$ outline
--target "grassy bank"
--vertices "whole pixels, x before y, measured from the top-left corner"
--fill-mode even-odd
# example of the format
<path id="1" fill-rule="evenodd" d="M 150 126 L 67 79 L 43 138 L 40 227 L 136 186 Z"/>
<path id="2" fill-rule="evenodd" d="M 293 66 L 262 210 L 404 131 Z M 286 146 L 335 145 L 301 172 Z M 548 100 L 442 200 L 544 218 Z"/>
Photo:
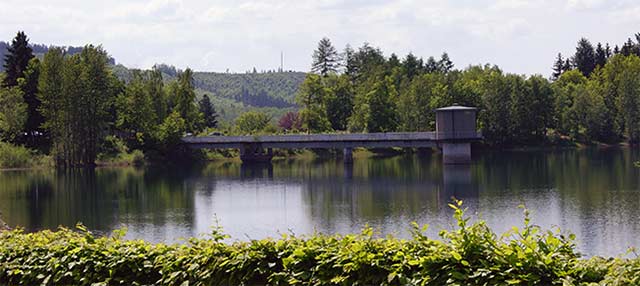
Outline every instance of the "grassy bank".
<path id="1" fill-rule="evenodd" d="M 39 154 L 35 151 L 22 146 L 19 146 L 0 141 L 0 169 L 21 169 L 32 168 L 47 167 L 54 166 L 50 156 L 43 155 Z"/>
<path id="2" fill-rule="evenodd" d="M 286 235 L 281 238 L 225 243 L 225 236 L 216 229 L 206 238 L 191 239 L 188 243 L 180 245 L 151 244 L 143 241 L 128 241 L 121 239 L 122 232 L 118 232 L 112 237 L 96 237 L 81 226 L 76 230 L 61 229 L 55 232 L 45 231 L 29 234 L 17 230 L 0 232 L 0 285 L 21 285 L 508 285 L 632 285 L 640 279 L 640 259 L 608 259 L 596 257 L 584 259 L 576 252 L 573 236 L 554 231 L 545 231 L 531 224 L 526 213 L 524 226 L 498 236 L 481 221 L 472 224 L 457 204 L 453 206 L 458 227 L 450 231 L 442 231 L 438 240 L 425 236 L 425 229 L 414 225 L 412 238 L 405 240 L 392 237 L 378 238 L 370 228 L 357 235 L 315 235 L 300 237 Z"/>

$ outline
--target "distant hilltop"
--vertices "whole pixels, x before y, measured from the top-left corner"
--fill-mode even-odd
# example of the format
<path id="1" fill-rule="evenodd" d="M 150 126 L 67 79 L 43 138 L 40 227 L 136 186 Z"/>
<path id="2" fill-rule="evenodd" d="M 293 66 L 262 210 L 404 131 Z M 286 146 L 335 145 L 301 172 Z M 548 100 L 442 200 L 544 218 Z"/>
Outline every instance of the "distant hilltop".
<path id="1" fill-rule="evenodd" d="M 42 44 L 30 44 L 29 46 L 31 47 L 35 56 L 41 58 L 48 50 L 58 46 L 49 45 L 49 46 Z M 11 43 L 10 42 L 0 41 L 0 72 L 4 72 L 4 67 L 5 55 L 7 54 L 7 50 Z M 63 46 L 59 47 L 67 51 L 67 53 L 71 55 L 79 53 L 82 51 L 83 47 Z M 113 57 L 109 57 L 109 64 L 115 65 L 115 60 Z"/>

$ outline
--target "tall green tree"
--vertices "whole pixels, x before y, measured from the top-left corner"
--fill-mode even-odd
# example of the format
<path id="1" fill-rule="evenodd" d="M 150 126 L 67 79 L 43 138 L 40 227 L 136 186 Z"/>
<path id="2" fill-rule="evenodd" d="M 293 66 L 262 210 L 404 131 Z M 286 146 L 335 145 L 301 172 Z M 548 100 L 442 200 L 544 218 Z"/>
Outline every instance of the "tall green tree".
<path id="1" fill-rule="evenodd" d="M 440 72 L 446 73 L 452 71 L 454 66 L 453 62 L 450 60 L 449 55 L 445 52 L 441 55 L 441 59 L 438 62 L 438 68 Z"/>
<path id="2" fill-rule="evenodd" d="M 214 107 L 210 100 L 209 96 L 205 94 L 203 96 L 198 103 L 199 109 L 199 111 L 203 114 L 205 127 L 209 128 L 213 128 L 217 126 L 217 118 L 218 116 Z"/>
<path id="3" fill-rule="evenodd" d="M 200 130 L 203 124 L 203 116 L 198 110 L 196 103 L 196 99 L 195 90 L 193 82 L 193 71 L 188 68 L 186 70 L 178 75 L 178 79 L 169 86 L 169 95 L 174 105 L 173 110 L 178 112 L 178 114 L 185 120 L 188 132 L 196 132 Z"/>
<path id="4" fill-rule="evenodd" d="M 594 48 L 590 41 L 585 38 L 581 38 L 577 43 L 576 52 L 573 58 L 574 64 L 578 70 L 580 70 L 585 77 L 588 77 L 595 68 L 596 66 L 596 58 Z"/>
<path id="5" fill-rule="evenodd" d="M 159 69 L 153 68 L 148 74 L 148 79 L 146 82 L 146 89 L 148 94 L 151 99 L 155 114 L 156 124 L 161 124 L 168 115 L 168 109 L 169 109 L 167 96 L 165 91 L 163 78 L 162 73 Z"/>
<path id="6" fill-rule="evenodd" d="M 606 53 L 606 52 L 601 43 L 598 43 L 595 50 L 595 63 L 596 67 L 601 67 L 601 68 L 605 66 L 608 57 Z"/>
<path id="7" fill-rule="evenodd" d="M 557 80 L 564 71 L 565 60 L 563 58 L 561 53 L 558 53 L 557 57 L 552 69 L 553 69 L 552 78 L 553 80 Z"/>
<path id="8" fill-rule="evenodd" d="M 313 53 L 313 60 L 311 70 L 313 72 L 320 75 L 325 76 L 329 75 L 331 73 L 337 73 L 339 67 L 340 61 L 339 55 L 337 51 L 328 38 L 324 37 L 319 41 L 317 49 Z"/>
<path id="9" fill-rule="evenodd" d="M 624 124 L 629 141 L 635 144 L 640 142 L 640 57 L 633 55 L 626 57 L 625 62 L 626 68 L 619 75 L 619 79 L 618 94 L 619 92 L 618 102 L 619 110 L 624 118 Z"/>
<path id="10" fill-rule="evenodd" d="M 98 146 L 104 137 L 116 92 L 114 87 L 117 80 L 108 67 L 108 56 L 102 48 L 89 45 L 84 47 L 81 53 L 65 57 L 61 49 L 52 49 L 44 56 L 39 83 L 39 97 L 42 103 L 41 108 L 45 117 L 45 126 L 50 131 L 54 141 L 53 152 L 58 164 L 65 166 L 94 166 L 98 150 Z"/>
<path id="11" fill-rule="evenodd" d="M 139 148 L 149 141 L 150 137 L 154 136 L 155 129 L 158 121 L 151 94 L 149 93 L 147 80 L 140 71 L 133 71 L 132 80 L 127 84 L 124 91 L 118 95 L 115 102 L 117 117 L 116 125 L 118 129 L 131 134 L 136 143 L 132 148 Z"/>
<path id="12" fill-rule="evenodd" d="M 43 128 L 49 132 L 52 139 L 53 146 L 51 151 L 55 155 L 61 156 L 58 159 L 62 160 L 66 145 L 72 143 L 66 142 L 69 131 L 70 125 L 69 121 L 70 111 L 68 107 L 70 101 L 63 95 L 63 77 L 62 73 L 65 65 L 64 51 L 60 48 L 51 48 L 44 56 L 40 69 L 40 74 L 38 82 L 38 99 L 42 102 L 39 110 L 44 118 Z"/>
<path id="13" fill-rule="evenodd" d="M 346 130 L 348 125 L 348 119 L 351 115 L 353 110 L 353 101 L 354 95 L 353 86 L 350 84 L 348 76 L 344 75 L 331 75 L 324 80 L 324 84 L 329 90 L 323 99 L 326 110 L 327 118 L 333 130 Z"/>
<path id="14" fill-rule="evenodd" d="M 0 139 L 12 142 L 21 135 L 23 129 L 27 119 L 27 106 L 24 102 L 22 92 L 19 88 L 14 86 L 15 87 L 0 87 Z"/>
<path id="15" fill-rule="evenodd" d="M 435 125 L 435 116 L 433 109 L 437 108 L 442 99 L 446 99 L 449 88 L 444 75 L 440 73 L 429 73 L 416 77 L 412 80 L 408 90 L 400 94 L 397 102 L 398 108 L 399 129 L 403 131 L 426 131 L 433 130 Z"/>
<path id="16" fill-rule="evenodd" d="M 23 31 L 19 31 L 16 36 L 12 41 L 8 49 L 4 59 L 4 67 L 6 75 L 3 81 L 3 86 L 7 87 L 18 86 L 18 78 L 23 78 L 30 60 L 34 57 L 32 49 L 29 45 L 27 36 Z"/>
<path id="17" fill-rule="evenodd" d="M 24 138 L 22 141 L 30 147 L 43 147 L 46 141 L 44 131 L 41 127 L 44 120 L 39 111 L 40 102 L 36 95 L 39 75 L 39 60 L 34 57 L 32 49 L 29 44 L 28 39 L 24 32 L 19 31 L 8 48 L 8 52 L 5 56 L 5 61 L 4 65 L 6 72 L 6 76 L 3 81 L 3 85 L 9 87 L 17 86 L 21 89 L 24 99 L 24 101 L 27 105 L 27 118 L 23 132 L 27 136 L 19 136 Z"/>
<path id="18" fill-rule="evenodd" d="M 370 76 L 356 91 L 353 114 L 349 120 L 349 130 L 359 132 L 391 132 L 395 131 L 398 125 L 397 111 L 395 103 L 398 95 L 396 88 L 390 76 L 379 75 L 377 76 Z"/>
<path id="19" fill-rule="evenodd" d="M 410 81 L 417 75 L 423 71 L 424 65 L 422 59 L 418 59 L 416 56 L 411 53 L 409 53 L 405 58 L 402 63 L 402 66 L 403 72 L 406 78 Z"/>
<path id="20" fill-rule="evenodd" d="M 332 90 L 326 86 L 322 77 L 315 74 L 308 74 L 301 86 L 297 95 L 296 96 L 296 100 L 302 108 L 300 114 L 303 124 L 303 129 L 307 130 L 307 132 L 321 132 L 330 130 L 331 124 L 328 119 L 326 106 L 325 104 L 328 97 L 332 96 Z"/>

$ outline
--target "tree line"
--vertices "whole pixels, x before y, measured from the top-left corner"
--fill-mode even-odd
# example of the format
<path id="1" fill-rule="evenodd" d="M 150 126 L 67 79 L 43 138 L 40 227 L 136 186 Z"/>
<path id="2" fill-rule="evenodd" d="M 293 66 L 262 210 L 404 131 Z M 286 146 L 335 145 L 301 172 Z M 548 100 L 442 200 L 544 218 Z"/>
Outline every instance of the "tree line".
<path id="1" fill-rule="evenodd" d="M 366 43 L 356 50 L 348 46 L 339 53 L 328 38 L 323 38 L 313 53 L 311 71 L 302 84 L 296 99 L 301 108 L 300 113 L 281 118 L 284 125 L 296 126 L 290 122 L 298 115 L 300 130 L 310 132 L 344 131 L 359 132 L 426 131 L 435 130 L 435 108 L 456 104 L 479 107 L 478 124 L 489 145 L 542 144 L 565 139 L 583 142 L 597 142 L 614 143 L 626 140 L 637 144 L 640 139 L 640 35 L 636 35 L 636 42 L 630 39 L 620 48 L 611 49 L 608 44 L 594 46 L 585 38 L 579 40 L 574 55 L 565 59 L 560 53 L 553 66 L 553 73 L 550 80 L 538 74 L 529 76 L 507 73 L 494 65 L 475 65 L 456 70 L 446 52 L 438 59 L 430 56 L 426 61 L 410 53 L 401 59 L 395 54 L 386 57 L 381 50 Z"/>
<path id="2" fill-rule="evenodd" d="M 35 57 L 26 35 L 19 31 L 11 44 L 6 55 L 0 91 L 0 135 L 2 140 L 51 153 L 59 166 L 88 166 L 94 164 L 99 153 L 107 149 L 114 140 L 123 140 L 129 149 L 139 149 L 151 156 L 163 157 L 171 155 L 182 136 L 190 132 L 198 132 L 217 125 L 217 114 L 207 95 L 196 101 L 192 70 L 188 69 L 178 74 L 176 79 L 165 83 L 158 68 L 150 71 L 134 71 L 132 79 L 127 82 L 119 80 L 108 66 L 110 58 L 100 46 L 86 45 L 77 53 L 69 54 L 64 48 L 51 47 L 41 60 Z"/>

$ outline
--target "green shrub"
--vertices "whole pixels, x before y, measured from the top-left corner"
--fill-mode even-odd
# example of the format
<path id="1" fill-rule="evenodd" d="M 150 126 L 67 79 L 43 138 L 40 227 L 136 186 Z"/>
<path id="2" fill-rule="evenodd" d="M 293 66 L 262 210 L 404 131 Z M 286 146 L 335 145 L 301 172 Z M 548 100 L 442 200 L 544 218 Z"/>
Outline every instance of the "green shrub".
<path id="1" fill-rule="evenodd" d="M 22 146 L 18 146 L 8 143 L 4 142 L 0 142 L 0 168 L 24 168 L 33 166 L 35 156 L 34 151 Z"/>
<path id="2" fill-rule="evenodd" d="M 22 230 L 0 232 L 0 285 L 19 285 L 587 285 L 592 282 L 607 285 L 636 285 L 639 277 L 640 259 L 631 260 L 595 258 L 581 260 L 575 249 L 572 235 L 565 235 L 559 232 L 543 231 L 530 223 L 526 212 L 524 228 L 516 228 L 501 236 L 497 236 L 481 221 L 471 224 L 458 203 L 454 207 L 458 227 L 451 231 L 442 231 L 438 240 L 425 236 L 426 226 L 421 228 L 414 223 L 411 238 L 407 240 L 392 237 L 380 238 L 368 227 L 361 234 L 339 235 L 316 234 L 304 237 L 285 235 L 281 238 L 224 243 L 226 237 L 217 228 L 206 238 L 194 238 L 181 245 L 150 244 L 139 240 L 122 240 L 123 231 L 116 231 L 112 237 L 96 237 L 80 225 L 76 231 L 62 228 L 55 232 L 49 231 L 26 233 Z"/>

